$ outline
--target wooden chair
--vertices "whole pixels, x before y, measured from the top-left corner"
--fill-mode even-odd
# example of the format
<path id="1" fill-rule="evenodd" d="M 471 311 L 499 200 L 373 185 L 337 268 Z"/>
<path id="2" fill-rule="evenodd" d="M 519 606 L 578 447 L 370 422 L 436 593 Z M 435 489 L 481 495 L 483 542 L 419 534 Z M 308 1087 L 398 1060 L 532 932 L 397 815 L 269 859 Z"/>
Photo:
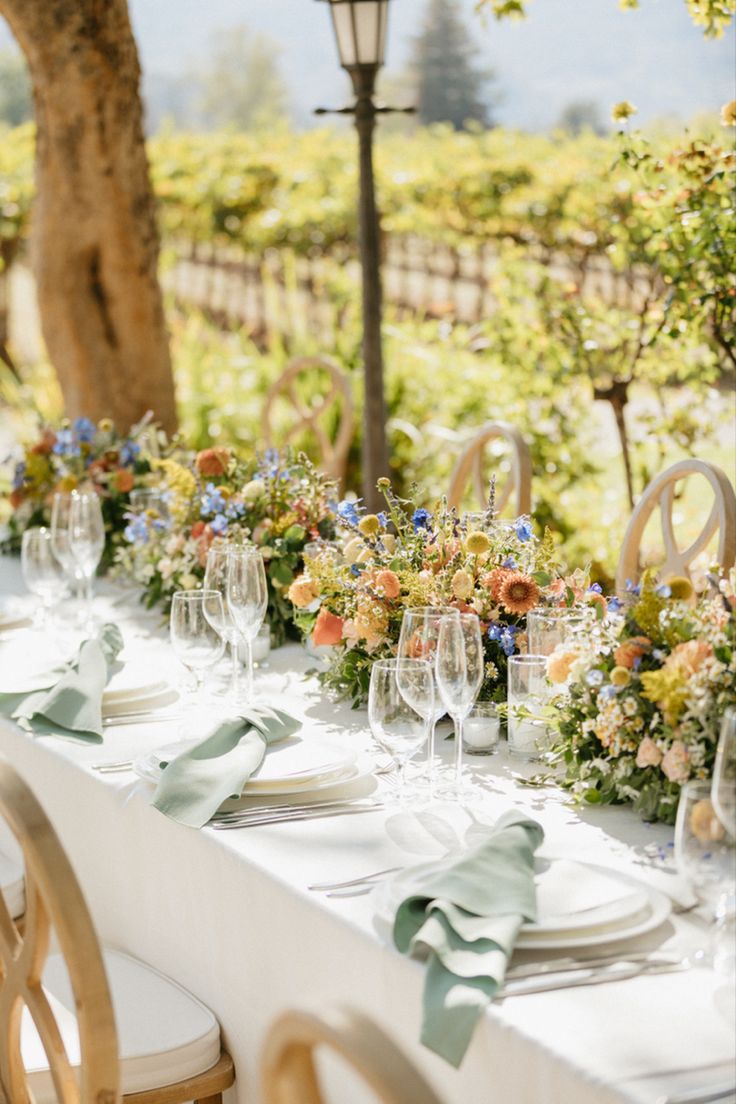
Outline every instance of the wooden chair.
<path id="1" fill-rule="evenodd" d="M 448 494 L 448 506 L 459 509 L 469 481 L 472 477 L 473 487 L 481 508 L 485 508 L 488 496 L 488 483 L 484 476 L 483 466 L 484 452 L 489 441 L 500 438 L 511 446 L 511 471 L 509 477 L 496 493 L 496 510 L 500 513 L 515 492 L 515 515 L 531 514 L 531 491 L 532 467 L 530 450 L 520 431 L 507 422 L 488 422 L 479 430 L 460 455 L 451 476 Z"/>
<path id="2" fill-rule="evenodd" d="M 348 375 L 332 360 L 321 355 L 293 359 L 279 378 L 271 387 L 266 398 L 262 419 L 262 430 L 265 441 L 271 447 L 275 441 L 274 410 L 280 400 L 286 399 L 295 410 L 296 419 L 281 440 L 284 445 L 304 433 L 311 433 L 316 440 L 320 455 L 320 465 L 323 471 L 343 485 L 345 478 L 347 459 L 354 429 L 354 408 Z M 306 377 L 320 370 L 329 376 L 330 386 L 326 394 L 315 399 L 307 406 L 298 393 L 296 384 L 300 377 Z M 321 421 L 337 403 L 341 406 L 338 429 L 333 442 Z"/>
<path id="3" fill-rule="evenodd" d="M 637 582 L 640 573 L 639 552 L 645 528 L 654 510 L 659 506 L 665 558 L 660 576 L 664 579 L 674 575 L 690 577 L 690 565 L 705 550 L 715 533 L 719 531 L 717 561 L 723 569 L 729 570 L 736 560 L 736 494 L 725 473 L 716 465 L 697 459 L 688 459 L 676 463 L 654 478 L 646 488 L 632 514 L 624 537 L 616 575 L 616 590 L 623 590 L 627 579 Z M 678 546 L 674 532 L 673 510 L 676 484 L 688 475 L 701 474 L 710 484 L 716 498 L 708 518 L 700 534 L 687 549 L 683 550 Z"/>
<path id="4" fill-rule="evenodd" d="M 0 1100 L 15 1104 L 107 1104 L 182 1104 L 193 1100 L 201 1104 L 221 1104 L 222 1092 L 234 1082 L 233 1061 L 221 1048 L 219 1027 L 212 1013 L 172 981 L 127 955 L 101 949 L 78 882 L 53 828 L 34 795 L 12 767 L 0 761 L 0 812 L 21 846 L 24 861 L 26 907 L 23 932 L 12 920 L 4 899 L 0 895 Z M 61 953 L 48 954 L 52 927 Z"/>
<path id="5" fill-rule="evenodd" d="M 381 1104 L 441 1104 L 440 1099 L 397 1047 L 374 1023 L 356 1012 L 343 1010 L 322 1014 L 291 1010 L 280 1016 L 271 1027 L 262 1050 L 261 1069 L 264 1104 L 324 1104 L 314 1060 L 314 1052 L 319 1047 L 326 1047 L 342 1057 L 371 1089 Z"/>

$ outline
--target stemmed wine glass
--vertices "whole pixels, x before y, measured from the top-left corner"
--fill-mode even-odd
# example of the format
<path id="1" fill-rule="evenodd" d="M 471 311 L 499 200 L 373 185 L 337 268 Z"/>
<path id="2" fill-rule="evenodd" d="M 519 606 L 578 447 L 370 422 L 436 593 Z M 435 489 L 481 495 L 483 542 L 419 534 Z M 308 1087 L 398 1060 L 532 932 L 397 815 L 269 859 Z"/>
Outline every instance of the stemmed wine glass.
<path id="1" fill-rule="evenodd" d="M 176 591 L 173 595 L 170 618 L 170 640 L 177 658 L 195 677 L 194 700 L 198 700 L 203 684 L 205 671 L 219 661 L 224 652 L 225 643 L 215 626 L 223 622 L 224 614 L 221 595 L 216 591 L 210 590 L 188 591 Z"/>
<path id="2" fill-rule="evenodd" d="M 730 707 L 725 712 L 722 720 L 711 789 L 711 798 L 717 815 L 731 837 L 736 837 L 736 707 Z"/>
<path id="3" fill-rule="evenodd" d="M 214 625 L 222 639 L 229 645 L 231 656 L 231 672 L 230 695 L 236 706 L 240 700 L 240 662 L 238 651 L 241 637 L 232 615 L 228 601 L 228 565 L 230 557 L 239 550 L 231 546 L 223 545 L 219 547 L 213 546 L 208 551 L 203 589 L 217 592 L 221 595 L 223 616 L 221 622 Z"/>
<path id="4" fill-rule="evenodd" d="M 369 689 L 368 714 L 371 731 L 378 745 L 390 755 L 400 770 L 397 797 L 400 805 L 404 804 L 406 797 L 406 767 L 409 760 L 428 740 L 434 712 L 434 679 L 431 664 L 425 660 L 400 658 L 378 660 L 372 665 Z"/>
<path id="5" fill-rule="evenodd" d="M 70 546 L 69 525 L 72 497 L 71 492 L 58 491 L 54 493 L 51 512 L 51 528 L 52 548 L 54 555 L 62 567 L 70 584 L 74 598 L 80 600 L 83 579 Z"/>
<path id="6" fill-rule="evenodd" d="M 238 632 L 246 643 L 246 699 L 249 704 L 253 697 L 253 642 L 264 620 L 268 602 L 267 583 L 263 559 L 259 549 L 252 547 L 232 548 L 228 556 L 227 569 L 226 597 L 229 614 Z"/>
<path id="7" fill-rule="evenodd" d="M 21 548 L 21 567 L 24 581 L 29 591 L 41 600 L 35 620 L 38 628 L 47 626 L 51 609 L 64 592 L 64 581 L 62 569 L 54 554 L 51 531 L 45 527 L 31 527 L 23 533 Z"/>
<path id="8" fill-rule="evenodd" d="M 431 795 L 434 779 L 436 724 L 447 710 L 438 690 L 435 670 L 435 657 L 440 625 L 443 617 L 459 617 L 459 611 L 452 607 L 419 607 L 406 609 L 403 616 L 397 653 L 398 658 L 423 659 L 429 662 L 433 672 L 434 684 L 433 708 L 428 746 L 426 775 Z"/>
<path id="9" fill-rule="evenodd" d="M 476 614 L 458 614 L 454 616 L 443 617 L 440 624 L 435 660 L 437 684 L 442 701 L 453 722 L 455 730 L 454 793 L 458 797 L 462 792 L 462 748 L 463 722 L 475 702 L 483 681 L 485 662 L 479 620 Z"/>
<path id="10" fill-rule="evenodd" d="M 68 523 L 68 541 L 69 549 L 84 584 L 88 623 L 92 622 L 93 579 L 103 553 L 105 542 L 105 528 L 99 496 L 93 491 L 75 490 L 71 494 Z"/>

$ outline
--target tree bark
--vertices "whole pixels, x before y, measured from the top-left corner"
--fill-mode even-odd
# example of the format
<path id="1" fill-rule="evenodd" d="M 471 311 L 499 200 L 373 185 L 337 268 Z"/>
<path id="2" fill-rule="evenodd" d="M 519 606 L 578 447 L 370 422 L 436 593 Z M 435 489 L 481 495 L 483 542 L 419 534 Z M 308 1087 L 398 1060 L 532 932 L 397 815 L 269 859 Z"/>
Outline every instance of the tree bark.
<path id="1" fill-rule="evenodd" d="M 27 58 L 32 79 L 37 130 L 36 174 L 37 192 L 32 222 L 31 257 L 37 284 L 43 332 L 49 356 L 58 374 L 69 416 L 111 417 L 123 431 L 150 409 L 165 428 L 172 431 L 176 423 L 173 382 L 157 267 L 159 242 L 143 134 L 139 63 L 125 0 L 0 0 L 0 7 Z"/>

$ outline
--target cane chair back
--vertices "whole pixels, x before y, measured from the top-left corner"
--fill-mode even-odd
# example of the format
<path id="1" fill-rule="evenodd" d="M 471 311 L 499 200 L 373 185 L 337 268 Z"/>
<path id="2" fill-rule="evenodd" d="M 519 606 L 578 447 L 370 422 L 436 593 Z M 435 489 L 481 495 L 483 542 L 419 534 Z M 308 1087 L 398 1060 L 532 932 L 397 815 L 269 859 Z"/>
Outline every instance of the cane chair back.
<path id="1" fill-rule="evenodd" d="M 119 1100 L 119 1070 L 116 1030 L 109 988 L 100 948 L 92 921 L 75 876 L 51 824 L 30 789 L 10 766 L 0 762 L 0 812 L 21 845 L 25 868 L 26 907 L 22 933 L 12 919 L 0 894 L 0 1094 L 10 1104 L 30 1104 L 29 1088 L 21 1054 L 21 1022 L 24 1008 L 33 1020 L 45 1052 L 59 1104 L 116 1104 Z M 78 1078 L 67 1053 L 54 1012 L 41 984 L 52 926 L 65 961 L 75 1000 L 81 1062 Z"/>
<path id="2" fill-rule="evenodd" d="M 285 1012 L 272 1026 L 263 1047 L 261 1070 L 265 1104 L 326 1104 L 320 1085 L 315 1060 L 315 1051 L 323 1047 L 335 1053 L 346 1062 L 370 1088 L 380 1104 L 441 1104 L 440 1100 L 424 1079 L 399 1049 L 374 1023 L 358 1013 L 346 1010 L 321 1014 L 293 1010 Z"/>
<path id="3" fill-rule="evenodd" d="M 654 478 L 646 488 L 632 514 L 623 541 L 616 577 L 616 589 L 623 590 L 627 580 L 637 582 L 640 572 L 640 550 L 646 526 L 653 513 L 659 508 L 665 558 L 661 568 L 661 577 L 682 576 L 689 578 L 691 565 L 707 548 L 714 535 L 718 532 L 717 563 L 726 570 L 733 566 L 736 556 L 736 496 L 732 485 L 724 472 L 714 464 L 697 459 L 688 459 L 676 463 Z M 702 475 L 708 482 L 714 494 L 714 501 L 707 520 L 697 538 L 684 550 L 679 547 L 674 530 L 674 510 L 676 485 L 690 475 Z"/>
<path id="4" fill-rule="evenodd" d="M 470 481 L 481 509 L 485 508 L 488 497 L 488 481 L 484 474 L 484 461 L 488 444 L 494 440 L 502 440 L 510 447 L 511 467 L 509 475 L 496 489 L 495 508 L 499 514 L 511 500 L 515 515 L 531 514 L 531 493 L 532 465 L 529 447 L 518 429 L 507 422 L 488 422 L 479 430 L 460 455 L 451 476 L 448 494 L 448 505 L 459 510 Z"/>
<path id="5" fill-rule="evenodd" d="M 269 446 L 276 444 L 276 437 L 280 436 L 279 444 L 287 444 L 309 436 L 315 440 L 319 454 L 319 465 L 324 472 L 343 485 L 345 479 L 347 459 L 354 428 L 354 409 L 349 377 L 332 359 L 320 355 L 293 359 L 268 392 L 263 410 L 262 427 L 264 439 Z M 285 430 L 277 424 L 278 410 L 288 405 L 291 424 Z M 307 397 L 310 389 L 326 381 L 327 391 Z M 332 436 L 329 430 L 331 424 L 337 426 Z"/>

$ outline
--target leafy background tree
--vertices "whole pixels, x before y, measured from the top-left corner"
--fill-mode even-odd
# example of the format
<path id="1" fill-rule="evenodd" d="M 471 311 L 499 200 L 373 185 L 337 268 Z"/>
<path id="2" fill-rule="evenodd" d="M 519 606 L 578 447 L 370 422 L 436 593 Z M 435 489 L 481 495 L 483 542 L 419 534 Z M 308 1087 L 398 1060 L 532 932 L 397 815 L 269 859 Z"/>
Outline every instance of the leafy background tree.
<path id="1" fill-rule="evenodd" d="M 197 109 L 204 128 L 230 127 L 245 131 L 265 127 L 289 116 L 288 89 L 279 71 L 278 46 L 265 35 L 253 32 L 245 24 L 220 32 L 213 37 L 210 55 L 194 77 L 198 88 Z"/>
<path id="2" fill-rule="evenodd" d="M 478 50 L 464 22 L 456 0 L 429 0 L 422 29 L 416 40 L 414 58 L 417 87 L 417 117 L 420 124 L 449 123 L 456 130 L 465 129 L 472 121 L 486 127 L 493 125 L 487 86 L 493 75 L 491 70 L 481 66 L 478 61 Z"/>
<path id="3" fill-rule="evenodd" d="M 25 63 L 20 52 L 15 49 L 0 50 L 0 122 L 14 127 L 32 119 L 32 108 L 30 84 Z"/>

